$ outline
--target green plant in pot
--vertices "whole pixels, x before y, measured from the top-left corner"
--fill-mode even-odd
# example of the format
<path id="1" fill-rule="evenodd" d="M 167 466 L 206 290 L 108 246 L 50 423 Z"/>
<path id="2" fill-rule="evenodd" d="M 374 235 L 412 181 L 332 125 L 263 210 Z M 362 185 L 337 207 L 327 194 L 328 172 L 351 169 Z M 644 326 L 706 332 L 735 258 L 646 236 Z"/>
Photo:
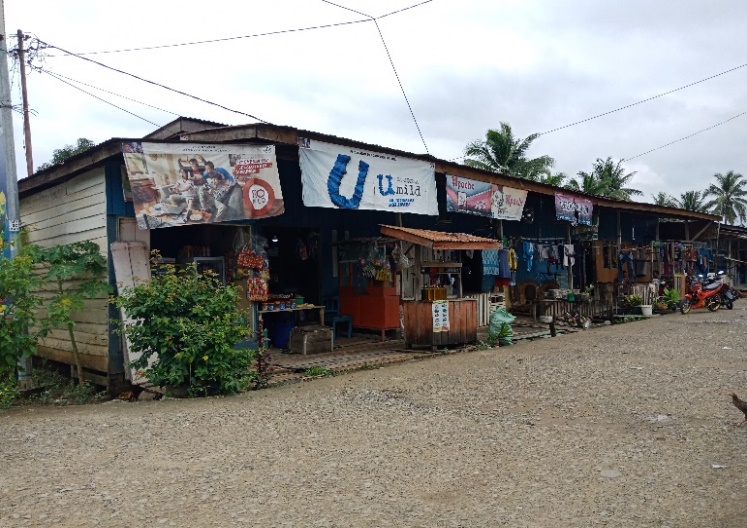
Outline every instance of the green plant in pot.
<path id="1" fill-rule="evenodd" d="M 179 269 L 173 265 L 160 263 L 160 254 L 154 252 L 151 262 L 154 271 L 151 281 L 122 291 L 110 300 L 136 322 L 126 325 L 119 323 L 119 334 L 124 333 L 129 339 L 131 350 L 143 354 L 130 365 L 142 370 L 145 377 L 152 383 L 161 387 L 186 389 L 193 396 L 217 393 L 236 393 L 247 389 L 257 375 L 249 368 L 255 352 L 248 348 L 236 348 L 235 344 L 250 334 L 249 328 L 241 322 L 245 315 L 238 308 L 239 294 L 235 287 L 222 285 L 215 274 L 209 271 L 199 273 L 194 265 Z"/>

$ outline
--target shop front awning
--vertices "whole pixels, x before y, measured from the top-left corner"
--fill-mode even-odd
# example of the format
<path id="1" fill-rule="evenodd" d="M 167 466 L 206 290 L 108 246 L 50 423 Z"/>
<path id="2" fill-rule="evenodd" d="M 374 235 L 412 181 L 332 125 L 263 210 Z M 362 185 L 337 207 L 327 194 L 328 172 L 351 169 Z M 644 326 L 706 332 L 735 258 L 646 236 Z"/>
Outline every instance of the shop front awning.
<path id="1" fill-rule="evenodd" d="M 459 233 L 450 233 L 428 230 L 393 226 L 381 225 L 381 231 L 382 235 L 428 247 L 437 250 L 468 250 L 501 249 L 501 242 L 489 238 L 481 237 Z"/>

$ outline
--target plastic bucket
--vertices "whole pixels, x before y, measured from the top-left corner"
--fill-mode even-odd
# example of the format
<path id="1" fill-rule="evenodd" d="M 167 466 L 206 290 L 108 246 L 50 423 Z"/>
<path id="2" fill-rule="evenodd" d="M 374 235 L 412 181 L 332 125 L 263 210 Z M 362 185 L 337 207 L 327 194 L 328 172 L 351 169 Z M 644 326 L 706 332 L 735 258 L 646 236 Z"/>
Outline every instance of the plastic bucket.
<path id="1" fill-rule="evenodd" d="M 652 315 L 652 305 L 642 305 L 640 306 L 642 315 L 646 317 L 651 317 Z"/>

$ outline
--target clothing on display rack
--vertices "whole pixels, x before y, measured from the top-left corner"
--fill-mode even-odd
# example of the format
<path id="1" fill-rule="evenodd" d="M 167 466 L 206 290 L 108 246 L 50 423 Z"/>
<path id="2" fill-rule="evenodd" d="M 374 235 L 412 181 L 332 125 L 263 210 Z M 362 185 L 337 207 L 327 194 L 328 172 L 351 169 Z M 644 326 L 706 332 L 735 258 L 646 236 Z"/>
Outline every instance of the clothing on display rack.
<path id="1" fill-rule="evenodd" d="M 522 245 L 523 253 L 523 257 L 527 264 L 527 270 L 529 273 L 532 269 L 532 265 L 535 252 L 535 248 L 533 242 L 528 241 L 524 241 Z"/>
<path id="2" fill-rule="evenodd" d="M 630 251 L 621 251 L 618 255 L 618 282 L 623 284 L 624 280 L 624 275 L 623 271 L 626 263 L 628 267 L 628 280 L 633 283 L 635 276 L 635 268 L 633 256 Z"/>

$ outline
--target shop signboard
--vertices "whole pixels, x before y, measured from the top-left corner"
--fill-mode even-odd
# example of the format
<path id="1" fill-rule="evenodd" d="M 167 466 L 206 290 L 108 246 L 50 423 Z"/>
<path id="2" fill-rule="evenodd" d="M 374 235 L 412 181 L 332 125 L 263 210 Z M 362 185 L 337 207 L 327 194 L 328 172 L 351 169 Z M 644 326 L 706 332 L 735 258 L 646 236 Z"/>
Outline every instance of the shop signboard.
<path id="1" fill-rule="evenodd" d="M 527 195 L 527 190 L 520 190 L 501 185 L 446 174 L 446 202 L 448 211 L 483 216 L 496 219 L 517 221 L 521 220 Z"/>
<path id="2" fill-rule="evenodd" d="M 555 193 L 555 197 L 556 219 L 563 221 L 568 221 L 575 224 L 592 225 L 593 204 L 591 200 L 561 193 Z"/>
<path id="3" fill-rule="evenodd" d="M 432 309 L 433 331 L 434 333 L 443 332 L 447 332 L 450 330 L 449 317 L 449 300 L 439 300 L 437 301 L 432 301 Z"/>
<path id="4" fill-rule="evenodd" d="M 357 210 L 373 210 L 431 215 L 438 215 L 437 199 L 435 181 L 435 164 L 399 156 L 332 144 L 299 137 L 299 152 L 303 191 L 303 202 L 305 206 Z"/>
<path id="5" fill-rule="evenodd" d="M 278 172 L 274 145 L 250 145 L 131 142 L 122 145 L 130 188 L 131 193 L 139 228 L 146 229 L 263 218 L 280 215 L 284 212 L 284 202 Z"/>

